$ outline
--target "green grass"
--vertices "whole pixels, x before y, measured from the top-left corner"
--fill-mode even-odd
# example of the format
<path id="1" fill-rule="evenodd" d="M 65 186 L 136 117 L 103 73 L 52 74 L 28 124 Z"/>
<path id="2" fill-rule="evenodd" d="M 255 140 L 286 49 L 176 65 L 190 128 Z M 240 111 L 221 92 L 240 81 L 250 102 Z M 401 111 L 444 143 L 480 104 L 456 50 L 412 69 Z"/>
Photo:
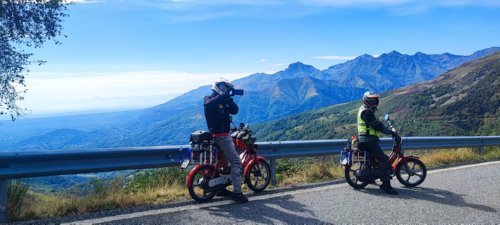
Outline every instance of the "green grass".
<path id="1" fill-rule="evenodd" d="M 339 161 L 337 156 L 328 156 L 320 158 L 316 157 L 298 160 L 299 159 L 288 159 L 278 160 L 277 165 L 277 177 L 278 187 L 284 187 L 297 184 L 320 182 L 343 178 L 344 174 L 338 162 Z M 483 149 L 483 155 L 478 154 L 478 150 L 467 148 L 440 150 L 416 151 L 406 151 L 405 155 L 418 155 L 428 168 L 436 167 L 449 164 L 474 162 L 500 159 L 500 148 L 496 147 L 489 147 Z"/>
<path id="2" fill-rule="evenodd" d="M 90 190 L 87 195 L 81 196 L 62 192 L 53 194 L 48 194 L 29 191 L 22 192 L 24 186 L 27 190 L 27 184 L 15 182 L 10 185 L 15 191 L 9 193 L 9 203 L 13 201 L 13 204 L 9 204 L 9 219 L 13 221 L 31 219 L 35 219 L 75 214 L 135 206 L 145 204 L 152 204 L 175 201 L 189 198 L 185 186 L 185 179 L 186 173 L 176 168 L 164 168 L 144 171 L 137 173 L 130 177 L 116 177 L 112 179 L 93 179 L 90 183 Z"/>

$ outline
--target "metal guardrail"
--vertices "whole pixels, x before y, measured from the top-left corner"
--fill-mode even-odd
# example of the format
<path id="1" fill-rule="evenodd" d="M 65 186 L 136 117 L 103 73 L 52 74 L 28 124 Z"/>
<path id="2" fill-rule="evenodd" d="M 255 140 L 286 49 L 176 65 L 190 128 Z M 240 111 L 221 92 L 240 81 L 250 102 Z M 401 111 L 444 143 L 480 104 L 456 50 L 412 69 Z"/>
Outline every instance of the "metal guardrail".
<path id="1" fill-rule="evenodd" d="M 0 222 L 6 222 L 6 212 L 8 180 L 11 179 L 57 175 L 114 171 L 118 170 L 139 169 L 178 166 L 185 153 L 181 149 L 187 149 L 189 145 L 165 146 L 85 150 L 69 150 L 26 152 L 16 152 L 0 153 Z M 259 154 L 270 160 L 271 168 L 272 182 L 275 183 L 276 159 L 329 155 L 338 154 L 346 144 L 346 139 L 338 140 L 290 141 L 266 142 L 258 142 Z M 411 150 L 445 148 L 474 147 L 479 148 L 481 153 L 484 146 L 500 146 L 500 136 L 467 136 L 465 137 L 404 137 L 402 148 Z M 392 138 L 382 138 L 380 143 L 383 150 L 390 150 L 392 146 Z"/>

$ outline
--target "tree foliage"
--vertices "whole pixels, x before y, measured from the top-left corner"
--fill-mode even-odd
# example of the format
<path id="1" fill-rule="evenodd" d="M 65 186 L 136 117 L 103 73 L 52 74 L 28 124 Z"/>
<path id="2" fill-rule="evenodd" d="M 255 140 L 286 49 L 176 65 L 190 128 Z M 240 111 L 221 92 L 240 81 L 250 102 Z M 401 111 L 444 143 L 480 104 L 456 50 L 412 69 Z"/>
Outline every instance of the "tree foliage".
<path id="1" fill-rule="evenodd" d="M 16 104 L 23 99 L 23 96 L 26 91 L 25 78 L 25 73 L 28 72 L 27 67 L 32 63 L 36 63 L 40 64 L 44 62 L 39 60 L 33 61 L 29 60 L 33 53 L 28 53 L 23 49 L 30 48 L 40 48 L 47 40 L 54 40 L 55 44 L 60 44 L 55 38 L 62 35 L 62 24 L 63 18 L 67 16 L 66 12 L 66 4 L 61 0 L 0 0 L 0 115 L 9 114 L 13 120 L 22 114 L 22 109 Z"/>

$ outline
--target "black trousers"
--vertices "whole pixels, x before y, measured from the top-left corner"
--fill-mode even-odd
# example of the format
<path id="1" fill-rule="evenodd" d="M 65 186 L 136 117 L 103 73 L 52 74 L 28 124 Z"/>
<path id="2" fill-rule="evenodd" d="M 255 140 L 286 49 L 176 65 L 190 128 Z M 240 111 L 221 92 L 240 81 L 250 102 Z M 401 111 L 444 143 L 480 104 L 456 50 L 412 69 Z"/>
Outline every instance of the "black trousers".
<path id="1" fill-rule="evenodd" d="M 390 173 L 388 161 L 388 157 L 381 149 L 378 141 L 374 141 L 370 142 L 360 142 L 359 145 L 360 149 L 361 149 L 368 152 L 371 156 L 376 158 L 378 162 L 378 169 L 370 171 L 370 173 L 365 175 L 375 176 L 380 177 L 380 179 L 384 182 L 386 182 L 390 180 Z"/>

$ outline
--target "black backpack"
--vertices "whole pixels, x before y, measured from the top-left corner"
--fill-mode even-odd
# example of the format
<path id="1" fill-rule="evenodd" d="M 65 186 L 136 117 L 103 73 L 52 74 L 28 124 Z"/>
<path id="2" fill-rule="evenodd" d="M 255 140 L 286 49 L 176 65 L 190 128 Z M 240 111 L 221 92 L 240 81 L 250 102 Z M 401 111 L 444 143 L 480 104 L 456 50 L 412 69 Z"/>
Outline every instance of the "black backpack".
<path id="1" fill-rule="evenodd" d="M 212 133 L 207 131 L 198 130 L 191 133 L 190 140 L 191 143 L 198 144 L 202 144 L 209 143 L 213 140 Z"/>

